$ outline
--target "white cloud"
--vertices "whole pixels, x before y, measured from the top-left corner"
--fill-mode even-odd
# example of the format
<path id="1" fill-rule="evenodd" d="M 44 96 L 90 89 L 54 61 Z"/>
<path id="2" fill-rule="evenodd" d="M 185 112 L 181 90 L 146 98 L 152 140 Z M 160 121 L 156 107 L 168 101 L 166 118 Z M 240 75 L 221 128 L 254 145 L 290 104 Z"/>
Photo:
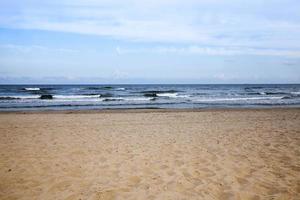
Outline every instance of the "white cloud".
<path id="1" fill-rule="evenodd" d="M 0 26 L 5 27 L 46 30 L 98 35 L 133 41 L 154 42 L 175 43 L 228 46 L 235 45 L 254 47 L 276 48 L 280 47 L 291 48 L 300 48 L 300 15 L 296 12 L 294 7 L 300 6 L 296 0 L 289 0 L 285 3 L 277 0 L 272 0 L 263 2 L 259 0 L 248 1 L 236 0 L 213 1 L 205 0 L 188 0 L 184 1 L 176 0 L 167 0 L 163 1 L 157 0 L 146 0 L 142 1 L 134 0 L 117 0 L 113 1 L 105 0 L 98 1 L 94 0 L 67 0 L 41 1 L 33 0 L 21 1 L 13 0 L 9 2 L 1 3 L 0 14 Z"/>
<path id="2" fill-rule="evenodd" d="M 174 53 L 184 53 L 212 55 L 265 55 L 299 57 L 300 45 L 300 15 L 297 8 L 300 4 L 297 0 L 280 1 L 276 0 L 263 1 L 259 0 L 248 1 L 236 0 L 188 0 L 184 1 L 178 0 L 117 0 L 113 1 L 107 0 L 58 0 L 48 1 L 28 0 L 24 1 L 18 0 L 0 1 L 0 27 L 23 29 L 32 29 L 75 33 L 104 36 L 129 41 L 153 43 L 164 43 L 156 51 Z M 135 50 L 116 48 L 118 54 L 131 52 Z M 175 47 L 184 45 L 183 49 Z"/>
<path id="3" fill-rule="evenodd" d="M 178 47 L 172 46 L 160 46 L 152 48 L 139 48 L 131 49 L 127 48 L 117 47 L 118 54 L 128 54 L 146 52 L 172 54 L 189 54 L 187 55 L 193 54 L 198 55 L 221 56 L 226 56 L 247 55 L 270 56 L 278 56 L 296 58 L 300 58 L 300 50 L 273 49 L 245 48 L 247 47 L 205 47 L 193 45 L 193 46 Z"/>
<path id="4" fill-rule="evenodd" d="M 12 50 L 16 52 L 24 53 L 37 52 L 49 52 L 66 53 L 76 53 L 80 51 L 72 49 L 64 48 L 52 48 L 44 46 L 38 45 L 25 45 L 7 44 L 2 44 L 1 46 L 0 44 L 0 49 L 8 50 Z"/>

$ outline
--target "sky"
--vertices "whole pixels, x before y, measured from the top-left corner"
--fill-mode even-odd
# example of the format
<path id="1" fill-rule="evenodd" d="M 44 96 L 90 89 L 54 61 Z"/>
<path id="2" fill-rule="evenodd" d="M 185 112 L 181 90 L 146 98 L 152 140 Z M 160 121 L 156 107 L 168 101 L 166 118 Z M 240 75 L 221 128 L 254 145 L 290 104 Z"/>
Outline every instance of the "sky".
<path id="1" fill-rule="evenodd" d="M 300 83 L 300 0 L 183 0 L 46 0 L 1 0 L 0 5 L 0 84 L 33 84 L 94 83 L 98 84 L 143 83 L 198 83 L 202 84 L 221 83 Z"/>

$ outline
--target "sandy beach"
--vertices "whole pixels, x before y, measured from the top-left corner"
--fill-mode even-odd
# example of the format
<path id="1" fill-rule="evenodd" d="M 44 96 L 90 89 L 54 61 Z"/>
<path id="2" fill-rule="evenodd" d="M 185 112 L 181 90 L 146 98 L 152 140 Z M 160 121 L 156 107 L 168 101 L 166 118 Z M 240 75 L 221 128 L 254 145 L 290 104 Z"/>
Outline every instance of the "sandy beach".
<path id="1" fill-rule="evenodd" d="M 76 200 L 95 199 L 167 199 L 243 199 L 300 199 L 300 109 L 294 108 L 275 109 L 189 110 L 152 110 L 53 112 L 0 113 L 0 199 L 41 199 L 45 200 L 62 199 Z"/>

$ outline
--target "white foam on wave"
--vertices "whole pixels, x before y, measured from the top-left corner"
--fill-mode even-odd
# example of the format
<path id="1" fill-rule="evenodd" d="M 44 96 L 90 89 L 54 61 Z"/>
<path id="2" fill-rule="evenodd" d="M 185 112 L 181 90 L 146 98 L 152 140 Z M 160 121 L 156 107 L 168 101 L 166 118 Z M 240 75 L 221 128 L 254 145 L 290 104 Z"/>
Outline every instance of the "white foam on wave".
<path id="1" fill-rule="evenodd" d="M 213 98 L 193 99 L 193 101 L 198 102 L 210 102 L 227 101 L 241 101 L 262 100 L 273 100 L 277 99 L 279 100 L 283 98 L 284 97 L 249 97 L 245 98 Z"/>
<path id="2" fill-rule="evenodd" d="M 115 90 L 119 91 L 123 91 L 127 89 L 125 88 L 116 88 Z"/>
<path id="3" fill-rule="evenodd" d="M 161 93 L 156 95 L 159 97 L 169 97 L 174 98 L 178 97 L 178 93 Z"/>
<path id="4" fill-rule="evenodd" d="M 21 99 L 39 99 L 40 97 L 40 95 L 25 95 L 27 96 L 23 95 L 13 95 L 11 96 L 0 96 L 0 98 L 6 98 Z"/>
<path id="5" fill-rule="evenodd" d="M 58 99 L 85 99 L 98 98 L 101 96 L 99 95 L 54 95 L 53 98 Z"/>
<path id="6" fill-rule="evenodd" d="M 104 101 L 105 100 L 118 101 L 124 100 L 124 98 L 120 97 L 105 97 L 100 99 Z"/>
<path id="7" fill-rule="evenodd" d="M 296 95 L 300 95 L 300 92 L 291 92 L 291 94 Z"/>
<path id="8" fill-rule="evenodd" d="M 187 95 L 180 95 L 177 93 L 160 93 L 162 94 L 157 94 L 158 97 L 162 97 L 177 98 L 188 98 L 191 96 Z"/>
<path id="9" fill-rule="evenodd" d="M 152 97 L 133 97 L 131 98 L 126 98 L 123 100 L 132 101 L 149 101 L 153 99 Z"/>
<path id="10" fill-rule="evenodd" d="M 39 91 L 41 89 L 39 88 L 24 88 L 25 90 L 30 91 Z"/>

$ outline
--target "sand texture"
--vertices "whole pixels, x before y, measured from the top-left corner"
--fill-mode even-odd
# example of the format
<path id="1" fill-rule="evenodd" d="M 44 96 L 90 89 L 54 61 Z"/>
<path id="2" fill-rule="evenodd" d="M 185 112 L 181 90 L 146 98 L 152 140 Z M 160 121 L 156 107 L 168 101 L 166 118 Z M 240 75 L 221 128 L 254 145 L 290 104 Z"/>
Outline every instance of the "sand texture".
<path id="1" fill-rule="evenodd" d="M 38 199 L 47 200 L 66 199 L 71 200 L 100 199 L 161 199 L 166 200 L 189 199 L 239 199 L 244 200 L 251 199 L 255 200 L 264 199 L 300 199 L 300 109 L 258 109 L 254 110 L 225 110 L 187 111 L 130 111 L 57 113 L 0 113 L 0 199 Z"/>

